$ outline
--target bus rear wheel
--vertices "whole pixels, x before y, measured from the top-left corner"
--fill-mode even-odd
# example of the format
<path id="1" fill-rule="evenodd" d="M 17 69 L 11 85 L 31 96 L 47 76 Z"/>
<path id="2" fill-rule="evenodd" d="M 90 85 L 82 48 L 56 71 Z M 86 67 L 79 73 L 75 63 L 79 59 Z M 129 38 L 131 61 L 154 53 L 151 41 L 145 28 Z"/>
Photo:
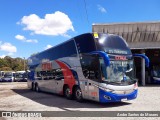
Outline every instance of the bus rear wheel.
<path id="1" fill-rule="evenodd" d="M 64 89 L 64 96 L 68 99 L 72 99 L 72 95 L 69 87 L 67 85 Z"/>
<path id="2" fill-rule="evenodd" d="M 35 90 L 36 92 L 40 92 L 40 90 L 38 84 L 35 85 Z"/>
<path id="3" fill-rule="evenodd" d="M 35 85 L 36 84 L 32 83 L 31 90 L 35 91 L 33 90 L 35 90 Z"/>
<path id="4" fill-rule="evenodd" d="M 74 93 L 75 98 L 78 102 L 82 102 L 83 101 L 82 92 L 80 88 L 78 87 L 76 87 Z"/>

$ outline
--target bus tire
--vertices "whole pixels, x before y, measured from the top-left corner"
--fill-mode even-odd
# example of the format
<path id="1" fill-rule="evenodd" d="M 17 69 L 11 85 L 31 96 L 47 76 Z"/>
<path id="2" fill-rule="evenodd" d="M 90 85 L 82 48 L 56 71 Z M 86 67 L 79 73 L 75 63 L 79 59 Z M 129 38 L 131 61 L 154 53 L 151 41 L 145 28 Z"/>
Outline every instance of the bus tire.
<path id="1" fill-rule="evenodd" d="M 34 91 L 35 90 L 35 86 L 33 82 L 32 83 L 31 90 Z"/>
<path id="2" fill-rule="evenodd" d="M 38 84 L 35 84 L 35 90 L 36 92 L 40 92 L 40 88 L 39 88 Z"/>
<path id="3" fill-rule="evenodd" d="M 78 87 L 76 87 L 74 93 L 75 98 L 78 102 L 82 102 L 83 101 L 82 92 L 80 88 Z"/>
<path id="4" fill-rule="evenodd" d="M 72 95 L 69 87 L 67 86 L 65 86 L 64 89 L 64 96 L 68 99 L 72 99 Z"/>

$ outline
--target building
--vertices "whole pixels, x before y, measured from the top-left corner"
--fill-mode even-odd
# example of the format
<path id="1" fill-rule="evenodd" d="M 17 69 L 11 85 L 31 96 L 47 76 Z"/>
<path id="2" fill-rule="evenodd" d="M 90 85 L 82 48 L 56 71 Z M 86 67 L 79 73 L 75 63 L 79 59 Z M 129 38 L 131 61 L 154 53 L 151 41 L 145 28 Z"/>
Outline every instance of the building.
<path id="1" fill-rule="evenodd" d="M 124 23 L 104 24 L 93 24 L 92 27 L 92 31 L 95 32 L 105 33 L 116 34 L 122 36 L 127 42 L 133 53 L 140 53 L 145 54 L 149 57 L 150 61 L 150 66 L 149 68 L 145 68 L 145 62 L 143 59 L 137 58 L 135 59 L 136 73 L 138 80 L 139 78 L 139 83 L 143 85 L 155 82 L 155 78 L 158 84 L 159 81 L 160 83 L 160 22 L 137 22 L 133 23 Z"/>

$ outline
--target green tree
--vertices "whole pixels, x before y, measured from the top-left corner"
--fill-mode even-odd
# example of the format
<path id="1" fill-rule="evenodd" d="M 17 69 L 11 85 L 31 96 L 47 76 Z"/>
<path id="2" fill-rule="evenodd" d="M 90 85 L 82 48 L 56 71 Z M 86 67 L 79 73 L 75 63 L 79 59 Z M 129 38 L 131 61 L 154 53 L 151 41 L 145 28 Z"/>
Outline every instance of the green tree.
<path id="1" fill-rule="evenodd" d="M 12 58 L 8 56 L 7 56 L 3 58 L 0 58 L 0 71 L 12 71 L 10 70 L 15 71 L 19 71 L 24 70 L 24 67 L 26 71 L 27 69 L 27 63 L 26 65 L 27 61 L 23 59 L 18 57 L 16 58 Z"/>

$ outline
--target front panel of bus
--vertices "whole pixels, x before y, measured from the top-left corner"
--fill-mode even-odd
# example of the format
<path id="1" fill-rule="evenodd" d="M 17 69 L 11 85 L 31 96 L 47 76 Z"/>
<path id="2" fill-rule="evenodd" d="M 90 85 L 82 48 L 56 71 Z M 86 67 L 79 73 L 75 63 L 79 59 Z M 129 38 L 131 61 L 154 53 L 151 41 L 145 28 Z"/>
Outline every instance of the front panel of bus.
<path id="1" fill-rule="evenodd" d="M 106 66 L 104 60 L 101 56 L 97 55 L 82 55 L 82 61 L 81 59 L 83 73 L 86 79 L 87 79 L 86 86 L 86 90 L 88 93 L 88 99 L 94 100 L 102 102 L 112 102 L 126 100 L 130 100 L 136 98 L 137 94 L 137 80 L 135 79 L 134 66 L 133 57 L 129 56 L 123 56 L 123 60 L 118 58 L 117 56 L 110 55 L 110 66 Z"/>
<path id="2" fill-rule="evenodd" d="M 137 81 L 135 78 L 135 74 L 133 57 L 131 52 L 127 45 L 127 43 L 120 37 L 115 35 L 101 34 L 96 34 L 95 36 L 94 34 L 97 51 L 85 54 L 81 54 L 81 60 L 82 70 L 84 75 L 87 80 L 85 84 L 86 86 L 84 91 L 87 91 L 88 99 L 91 99 L 96 101 L 105 102 L 117 102 L 125 100 L 131 100 L 136 98 L 137 96 Z M 105 54 L 108 55 L 109 63 L 110 64 L 107 63 L 105 58 Z"/>

